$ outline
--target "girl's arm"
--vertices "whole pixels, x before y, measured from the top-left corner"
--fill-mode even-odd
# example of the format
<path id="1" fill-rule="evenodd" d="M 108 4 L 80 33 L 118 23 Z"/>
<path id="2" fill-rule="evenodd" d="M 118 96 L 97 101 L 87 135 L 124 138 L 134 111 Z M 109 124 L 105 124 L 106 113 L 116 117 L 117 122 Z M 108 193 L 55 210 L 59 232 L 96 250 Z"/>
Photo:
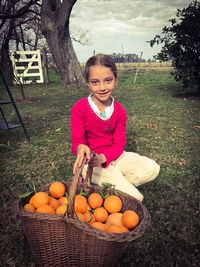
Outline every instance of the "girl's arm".
<path id="1" fill-rule="evenodd" d="M 100 166 L 106 162 L 106 158 L 104 154 L 99 154 L 95 153 L 95 155 L 94 153 L 89 161 L 89 164 L 91 167 L 95 167 Z"/>
<path id="2" fill-rule="evenodd" d="M 84 124 L 85 126 L 84 115 L 84 107 L 83 102 L 79 101 L 72 107 L 71 112 L 70 122 L 71 130 L 71 149 L 72 153 L 76 156 L 76 160 L 73 167 L 73 173 L 74 175 L 78 167 L 81 167 L 85 154 L 88 162 L 90 158 L 90 148 L 86 145 L 85 134 L 85 129 Z"/>
<path id="3" fill-rule="evenodd" d="M 91 157 L 91 153 L 90 149 L 87 145 L 81 144 L 79 146 L 78 144 L 77 151 L 77 155 L 76 160 L 73 167 L 73 174 L 75 174 L 78 167 L 79 168 L 80 168 L 83 162 L 85 156 L 88 163 L 88 161 L 89 161 Z"/>
<path id="4" fill-rule="evenodd" d="M 85 124 L 84 117 L 84 106 L 80 104 L 82 103 L 79 101 L 72 107 L 71 112 L 70 122 L 71 132 L 71 150 L 74 155 L 77 156 L 78 148 L 79 145 L 81 144 L 86 145 L 85 133 L 85 129 L 84 124 Z"/>

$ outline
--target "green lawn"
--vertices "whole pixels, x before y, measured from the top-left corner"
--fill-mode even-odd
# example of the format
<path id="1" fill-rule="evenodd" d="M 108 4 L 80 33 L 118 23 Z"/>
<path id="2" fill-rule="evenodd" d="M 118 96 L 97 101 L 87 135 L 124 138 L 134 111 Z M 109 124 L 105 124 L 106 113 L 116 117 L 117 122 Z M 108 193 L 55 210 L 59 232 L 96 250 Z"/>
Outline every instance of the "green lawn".
<path id="1" fill-rule="evenodd" d="M 172 95 L 180 90 L 180 85 L 174 82 L 169 73 L 169 68 L 159 68 L 140 71 L 134 85 L 134 74 L 131 70 L 120 73 L 118 85 L 114 97 L 122 103 L 127 110 L 128 115 L 127 134 L 127 151 L 134 151 L 155 159 L 161 166 L 160 176 L 153 182 L 139 187 L 145 197 L 144 202 L 151 215 L 152 223 L 143 236 L 132 243 L 130 247 L 124 254 L 118 266 L 200 266 L 199 253 L 199 211 L 200 141 L 200 124 L 199 117 L 200 105 L 199 101 L 177 98 Z M 75 101 L 81 97 L 88 95 L 88 89 L 71 87 L 65 88 L 59 85 L 57 77 L 53 75 L 53 82 L 49 86 L 41 85 L 27 85 L 24 89 L 27 97 L 27 101 L 18 101 L 17 105 L 24 120 L 31 139 L 30 144 L 26 139 L 21 128 L 9 132 L 0 131 L 0 140 L 1 162 L 0 166 L 1 180 L 1 226 L 1 249 L 0 266 L 34 266 L 27 244 L 23 237 L 20 224 L 13 213 L 12 206 L 20 194 L 30 190 L 33 183 L 37 189 L 53 180 L 70 180 L 74 158 L 70 151 L 70 134 L 69 123 L 70 109 Z M 12 88 L 15 99 L 22 99 L 18 88 Z M 8 114 L 15 120 L 15 115 L 12 109 L 7 109 Z"/>

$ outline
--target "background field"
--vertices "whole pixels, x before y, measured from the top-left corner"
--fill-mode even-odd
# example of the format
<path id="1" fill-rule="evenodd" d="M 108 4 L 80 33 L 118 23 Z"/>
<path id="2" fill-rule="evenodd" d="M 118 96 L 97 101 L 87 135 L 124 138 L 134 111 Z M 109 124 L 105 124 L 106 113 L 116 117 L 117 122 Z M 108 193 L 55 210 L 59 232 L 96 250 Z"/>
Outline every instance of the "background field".
<path id="1" fill-rule="evenodd" d="M 155 159 L 161 166 L 160 176 L 153 182 L 140 187 L 141 192 L 145 195 L 144 203 L 151 214 L 152 222 L 150 226 L 142 237 L 132 243 L 130 247 L 124 254 L 117 266 L 199 266 L 199 210 L 200 138 L 199 101 L 174 96 L 180 89 L 180 85 L 174 82 L 169 74 L 170 66 L 155 68 L 150 66 L 140 69 L 135 85 L 134 83 L 135 73 L 134 68 L 124 68 L 120 71 L 118 85 L 114 97 L 122 103 L 128 112 L 127 137 L 126 151 L 134 151 Z M 0 266 L 34 266 L 29 249 L 21 231 L 21 226 L 13 213 L 12 206 L 17 199 L 19 195 L 28 191 L 33 184 L 37 188 L 46 184 L 53 180 L 71 180 L 71 172 L 74 158 L 70 151 L 70 133 L 69 124 L 70 108 L 77 99 L 88 95 L 88 90 L 84 88 L 78 88 L 72 87 L 64 88 L 59 85 L 58 78 L 55 73 L 51 73 L 52 82 L 49 86 L 41 85 L 31 85 L 24 87 L 27 98 L 24 102 L 18 88 L 12 89 L 13 94 L 18 101 L 17 104 L 31 138 L 30 144 L 26 139 L 21 128 L 8 132 L 0 131 L 1 145 L 1 162 L 0 166 L 1 180 L 1 218 L 0 222 L 1 240 L 1 249 Z M 15 121 L 15 115 L 12 109 L 8 109 L 9 116 Z"/>

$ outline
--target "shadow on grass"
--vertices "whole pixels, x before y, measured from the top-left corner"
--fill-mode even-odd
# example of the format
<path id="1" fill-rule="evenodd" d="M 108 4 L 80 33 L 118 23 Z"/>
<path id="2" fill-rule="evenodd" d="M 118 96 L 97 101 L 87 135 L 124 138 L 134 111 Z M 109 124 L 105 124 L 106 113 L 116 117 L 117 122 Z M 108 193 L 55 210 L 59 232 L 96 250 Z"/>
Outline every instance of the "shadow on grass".
<path id="1" fill-rule="evenodd" d="M 151 224 L 150 226 L 141 237 L 134 241 L 132 243 L 123 255 L 117 267 L 125 266 L 129 267 L 134 266 L 139 266 L 143 267 L 156 266 L 172 267 L 179 266 L 199 266 L 200 262 L 198 257 L 199 251 L 199 247 L 197 238 L 199 233 L 198 232 L 199 224 L 198 217 L 198 213 L 193 205 L 193 214 L 187 214 L 187 206 L 190 205 L 189 199 L 182 199 L 181 194 L 175 194 L 173 188 L 162 183 L 158 180 L 144 185 L 140 187 L 141 192 L 145 195 L 144 203 L 151 215 Z"/>

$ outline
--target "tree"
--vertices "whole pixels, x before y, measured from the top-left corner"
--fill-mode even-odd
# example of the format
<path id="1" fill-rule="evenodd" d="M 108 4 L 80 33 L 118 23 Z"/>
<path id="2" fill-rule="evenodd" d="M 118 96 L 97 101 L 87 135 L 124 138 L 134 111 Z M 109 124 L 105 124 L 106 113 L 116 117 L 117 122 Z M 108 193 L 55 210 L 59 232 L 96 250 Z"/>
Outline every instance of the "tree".
<path id="1" fill-rule="evenodd" d="M 0 42 L 0 66 L 4 73 L 5 78 L 8 84 L 12 84 L 13 78 L 13 73 L 12 66 L 9 55 L 9 42 L 14 31 L 15 27 L 19 22 L 24 20 L 24 15 L 25 17 L 28 12 L 31 12 L 30 8 L 40 0 L 3 0 L 1 1 L 0 10 L 0 37 L 1 35 Z"/>
<path id="2" fill-rule="evenodd" d="M 41 32 L 40 13 L 41 6 L 39 5 L 34 5 L 29 12 L 28 16 L 21 20 L 15 22 L 15 26 L 13 30 L 13 33 L 10 40 L 10 46 L 15 48 L 17 50 L 23 49 L 24 51 L 29 50 L 34 50 L 47 48 L 46 41 L 44 37 Z"/>
<path id="3" fill-rule="evenodd" d="M 72 43 L 70 36 L 69 25 L 69 20 L 72 9 L 77 0 L 62 0 L 64 1 L 56 0 L 43 0 L 41 10 L 41 29 L 47 41 L 50 50 L 53 56 L 54 60 L 59 72 L 62 84 L 66 85 L 67 84 L 74 83 L 80 85 L 85 83 L 80 65 L 77 59 Z"/>
<path id="4" fill-rule="evenodd" d="M 171 26 L 165 26 L 162 30 L 162 35 L 156 35 L 153 40 L 149 41 L 151 46 L 161 43 L 163 44 L 161 51 L 156 57 L 157 59 L 162 60 L 166 60 L 171 59 L 174 69 L 172 73 L 176 81 L 181 81 L 184 88 L 188 88 L 193 92 L 195 89 L 196 94 L 200 95 L 200 29 L 200 2 L 196 0 L 188 4 L 188 7 L 181 9 L 183 10 L 178 9 L 176 14 L 177 18 L 170 19 Z"/>

